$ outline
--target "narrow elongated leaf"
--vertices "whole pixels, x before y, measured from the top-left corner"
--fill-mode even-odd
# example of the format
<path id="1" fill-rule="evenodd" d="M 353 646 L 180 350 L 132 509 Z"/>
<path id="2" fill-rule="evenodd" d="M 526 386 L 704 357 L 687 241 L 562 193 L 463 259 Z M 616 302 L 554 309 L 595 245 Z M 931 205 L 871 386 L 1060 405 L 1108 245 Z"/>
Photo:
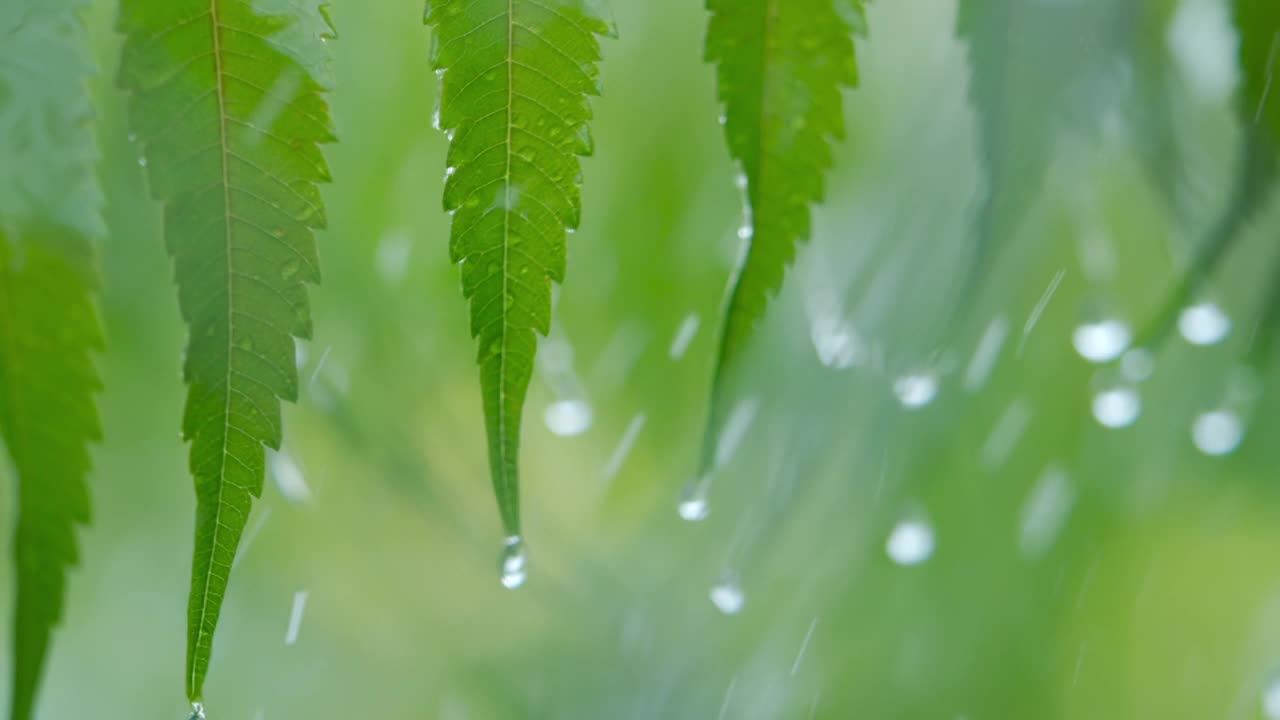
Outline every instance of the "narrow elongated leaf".
<path id="1" fill-rule="evenodd" d="M 1242 78 L 1239 98 L 1240 118 L 1246 133 L 1244 168 L 1231 217 L 1238 218 L 1235 223 L 1242 226 L 1261 204 L 1276 178 L 1277 162 L 1280 158 L 1280 4 L 1266 0 L 1234 0 L 1234 17 L 1240 41 L 1240 61 Z M 1280 331 L 1280 263 L 1278 261 L 1263 318 L 1251 349 L 1252 360 L 1260 366 L 1268 361 L 1273 350 L 1275 334 Z"/>
<path id="2" fill-rule="evenodd" d="M 745 347 L 756 323 L 763 315 L 769 298 L 781 287 L 786 268 L 794 257 L 797 243 L 810 237 L 810 206 L 823 200 L 825 171 L 832 165 L 830 141 L 844 137 L 841 88 L 855 86 L 858 77 L 852 35 L 866 32 L 862 0 L 709 0 L 710 19 L 705 59 L 718 65 L 719 100 L 724 104 L 724 122 L 730 153 L 740 163 L 746 182 L 747 219 L 743 232 L 748 246 L 734 277 L 723 315 L 699 473 L 709 473 L 714 463 L 716 439 L 727 412 L 723 389 L 728 372 Z"/>
<path id="3" fill-rule="evenodd" d="M 551 282 L 564 280 L 567 229 L 577 228 L 580 214 L 580 163 L 578 157 L 591 153 L 589 96 L 599 92 L 597 63 L 601 55 L 596 35 L 610 33 L 610 26 L 583 0 L 434 0 L 428 4 L 424 20 L 434 27 L 432 63 L 441 76 L 438 126 L 451 136 L 443 207 L 453 215 L 450 242 L 451 260 L 461 264 L 463 293 L 470 302 L 471 332 L 479 344 L 478 360 L 492 479 L 505 532 L 512 537 L 520 534 L 518 465 L 521 419 L 539 334 L 549 331 Z"/>
<path id="4" fill-rule="evenodd" d="M 1159 312 L 1137 338 L 1143 344 L 1156 344 L 1170 333 L 1182 308 L 1199 293 L 1234 246 L 1251 220 L 1263 205 L 1275 180 L 1280 148 L 1280 94 L 1274 84 L 1280 72 L 1280 6 L 1268 0 L 1235 0 L 1233 15 L 1238 33 L 1241 82 L 1237 104 L 1242 129 L 1237 173 L 1228 203 L 1209 230 L 1208 235 L 1198 247 L 1189 267 Z M 1268 322 L 1260 329 L 1253 350 L 1264 353 L 1269 350 L 1273 323 Z"/>
<path id="5" fill-rule="evenodd" d="M 0 4 L 0 434 L 17 475 L 18 514 L 14 545 L 17 590 L 15 599 L 13 676 L 10 717 L 15 720 L 31 718 L 52 629 L 62 616 L 66 569 L 77 561 L 75 526 L 89 521 L 90 503 L 85 479 L 90 463 L 87 444 L 101 435 L 93 395 L 100 385 L 90 354 L 103 344 L 92 296 L 96 290 L 91 240 L 101 235 L 100 196 L 94 170 L 96 155 L 86 79 L 93 70 L 87 34 L 79 14 L 85 3 L 75 0 L 9 0 Z"/>
<path id="6" fill-rule="evenodd" d="M 195 540 L 188 621 L 187 692 L 192 701 L 200 700 L 214 633 L 236 549 L 254 498 L 262 492 L 265 447 L 279 448 L 282 436 L 280 399 L 295 401 L 298 388 L 293 337 L 310 337 L 311 321 L 305 284 L 320 281 L 314 232 L 326 222 L 317 184 L 330 178 L 318 144 L 333 140 L 326 102 L 310 69 L 322 54 L 320 37 L 305 37 L 288 47 L 282 40 L 292 20 L 286 16 L 257 14 L 248 0 L 123 0 L 119 26 L 126 36 L 119 81 L 130 92 L 131 123 L 144 146 L 153 192 L 164 204 L 164 235 L 174 262 L 182 315 L 190 330 L 183 375 L 190 388 L 181 430 L 191 444 L 190 465 L 197 497 Z"/>

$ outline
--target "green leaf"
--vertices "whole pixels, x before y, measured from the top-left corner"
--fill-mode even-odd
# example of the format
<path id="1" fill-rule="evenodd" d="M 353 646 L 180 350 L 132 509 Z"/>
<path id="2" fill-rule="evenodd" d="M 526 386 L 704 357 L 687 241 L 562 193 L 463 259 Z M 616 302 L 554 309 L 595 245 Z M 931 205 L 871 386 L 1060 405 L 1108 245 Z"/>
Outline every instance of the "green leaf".
<path id="1" fill-rule="evenodd" d="M 318 184 L 330 178 L 319 144 L 334 140 L 322 88 L 309 69 L 323 59 L 322 37 L 306 36 L 287 42 L 291 16 L 257 14 L 247 0 L 123 0 L 119 26 L 126 36 L 119 81 L 129 92 L 131 122 L 144 148 L 153 192 L 164 204 L 164 235 L 175 265 L 181 313 L 190 330 L 183 375 L 190 388 L 181 431 L 191 445 L 190 463 L 197 499 L 194 558 L 188 618 L 187 694 L 192 701 L 200 700 L 213 638 L 232 563 L 253 499 L 263 487 L 264 447 L 278 448 L 282 437 L 280 400 L 296 400 L 298 387 L 293 337 L 310 337 L 311 321 L 305 284 L 320 281 L 314 231 L 326 224 Z"/>
<path id="2" fill-rule="evenodd" d="M 519 536 L 518 457 L 522 412 L 537 345 L 536 334 L 549 332 L 551 282 L 564 280 L 567 229 L 576 229 L 580 215 L 580 156 L 591 154 L 589 95 L 598 94 L 599 34 L 610 34 L 610 26 L 583 0 L 434 0 L 427 5 L 425 21 L 434 27 L 431 60 L 442 80 L 437 125 L 451 137 L 443 207 L 452 214 L 450 258 L 461 265 L 463 294 L 470 302 L 471 330 L 480 347 L 478 355 L 492 479 L 504 529 L 509 536 Z"/>
<path id="3" fill-rule="evenodd" d="M 709 411 L 700 463 L 700 476 L 713 470 L 716 439 L 728 412 L 723 390 L 728 373 L 746 346 L 756 323 L 763 315 L 769 298 L 781 287 L 785 271 L 794 257 L 797 243 L 810 237 L 810 206 L 823 200 L 825 171 L 832 165 L 830 141 L 844 137 L 841 89 L 858 82 L 852 34 L 866 32 L 862 0 L 707 0 L 711 15 L 706 44 L 706 59 L 718 65 L 719 98 L 724 107 L 724 122 L 730 153 L 741 165 L 745 180 L 747 219 L 743 231 L 748 246 L 733 281 L 723 317 L 713 376 Z"/>
<path id="4" fill-rule="evenodd" d="M 103 346 L 93 298 L 96 287 L 91 239 L 101 235 L 100 196 L 95 173 L 96 155 L 89 94 L 84 82 L 94 70 L 79 0 L 11 0 L 0 4 L 0 434 L 17 475 L 18 514 L 14 545 L 17 590 L 15 599 L 13 676 L 10 717 L 16 720 L 31 718 L 52 629 L 62 617 L 66 570 L 77 561 L 75 526 L 89 521 L 90 505 L 86 478 L 90 464 L 88 443 L 101 437 L 93 395 L 100 385 L 90 354 Z"/>
<path id="5" fill-rule="evenodd" d="M 1028 208 L 1039 195 L 1046 170 L 1063 130 L 1089 130 L 1103 106 L 1116 100 L 1122 86 L 1116 76 L 1118 34 L 1131 27 L 1132 4 L 1110 0 L 1081 0 L 1070 2 L 1040 2 L 1036 0 L 960 0 L 957 32 L 967 46 L 971 73 L 969 85 L 971 103 L 977 119 L 984 189 L 976 221 L 975 255 L 955 310 L 962 312 L 970 305 L 1001 244 L 1014 235 Z"/>
<path id="6" fill-rule="evenodd" d="M 1242 128 L 1237 171 L 1229 201 L 1209 230 L 1206 238 L 1199 245 L 1187 270 L 1155 317 L 1136 339 L 1143 344 L 1156 344 L 1169 335 L 1182 308 L 1202 290 L 1224 258 L 1228 256 L 1250 221 L 1263 205 L 1275 180 L 1280 142 L 1280 88 L 1272 85 L 1280 74 L 1280 6 L 1269 0 L 1234 0 L 1234 19 L 1239 38 L 1241 84 L 1237 100 L 1239 119 Z M 1260 329 L 1252 346 L 1253 361 L 1262 362 L 1269 351 L 1275 322 L 1266 321 Z M 1280 308 L 1269 312 L 1280 320 Z"/>

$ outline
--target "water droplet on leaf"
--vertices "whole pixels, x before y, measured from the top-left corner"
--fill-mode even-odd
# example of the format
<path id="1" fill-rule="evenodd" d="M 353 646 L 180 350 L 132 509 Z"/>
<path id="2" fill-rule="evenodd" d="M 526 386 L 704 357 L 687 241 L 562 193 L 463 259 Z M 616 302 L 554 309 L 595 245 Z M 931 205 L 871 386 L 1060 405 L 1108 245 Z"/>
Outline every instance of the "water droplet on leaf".
<path id="1" fill-rule="evenodd" d="M 527 560 L 522 539 L 519 535 L 508 537 L 505 542 L 500 561 L 500 579 L 503 586 L 508 589 L 516 589 L 523 585 L 527 578 Z"/>
<path id="2" fill-rule="evenodd" d="M 740 586 L 732 579 L 726 579 L 712 587 L 709 596 L 715 607 L 722 613 L 726 615 L 733 615 L 739 613 L 745 605 L 745 595 Z"/>
<path id="3" fill-rule="evenodd" d="M 1244 424 L 1234 412 L 1224 409 L 1218 409 L 1201 414 L 1194 421 L 1192 427 L 1192 439 L 1197 448 L 1207 455 L 1218 456 L 1228 454 L 1235 450 L 1243 438 Z"/>
<path id="4" fill-rule="evenodd" d="M 912 566 L 920 564 L 928 560 L 934 550 L 935 542 L 933 530 L 927 523 L 919 520 L 905 520 L 897 525 L 890 534 L 886 542 L 886 552 L 892 561 L 902 566 Z"/>
<path id="5" fill-rule="evenodd" d="M 1083 358 L 1094 363 L 1108 362 L 1120 356 L 1127 348 L 1131 340 L 1131 332 L 1126 324 L 1118 320 L 1110 319 L 1092 323 L 1081 324 L 1074 330 L 1072 339 L 1074 347 Z"/>
<path id="6" fill-rule="evenodd" d="M 1229 334 L 1231 327 L 1231 319 L 1213 302 L 1205 302 L 1185 308 L 1181 313 L 1178 320 L 1179 331 L 1185 340 L 1193 345 L 1204 346 L 1215 344 L 1221 341 Z"/>
<path id="7" fill-rule="evenodd" d="M 567 437 L 580 435 L 590 428 L 592 421 L 592 410 L 589 404 L 582 400 L 573 399 L 556 401 L 547 407 L 544 413 L 544 421 L 549 430 L 558 436 Z"/>
<path id="8" fill-rule="evenodd" d="M 1092 412 L 1096 420 L 1105 427 L 1115 429 L 1127 427 L 1137 420 L 1141 412 L 1141 398 L 1133 388 L 1122 386 L 1103 390 L 1095 395 L 1092 402 Z"/>
<path id="9" fill-rule="evenodd" d="M 903 407 L 910 410 L 919 409 L 931 403 L 936 396 L 938 389 L 938 379 L 934 374 L 924 372 L 905 375 L 895 380 L 893 386 L 893 390 Z"/>

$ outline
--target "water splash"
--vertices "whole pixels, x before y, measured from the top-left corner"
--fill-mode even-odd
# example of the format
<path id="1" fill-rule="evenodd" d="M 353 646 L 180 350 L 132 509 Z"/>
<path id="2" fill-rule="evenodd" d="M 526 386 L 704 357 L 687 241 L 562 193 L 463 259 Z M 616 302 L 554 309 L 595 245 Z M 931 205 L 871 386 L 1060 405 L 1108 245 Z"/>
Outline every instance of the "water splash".
<path id="1" fill-rule="evenodd" d="M 901 376 L 893 382 L 893 391 L 904 408 L 911 410 L 919 409 L 931 403 L 936 397 L 938 390 L 938 378 L 933 372 L 919 372 Z"/>
<path id="2" fill-rule="evenodd" d="M 698 522 L 706 519 L 709 514 L 708 489 L 710 483 L 705 477 L 689 483 L 684 489 L 677 507 L 678 514 L 683 520 L 691 522 Z"/>
<path id="3" fill-rule="evenodd" d="M 1216 344 L 1225 338 L 1230 332 L 1232 325 L 1230 317 L 1212 302 L 1205 302 L 1185 308 L 1179 316 L 1178 323 L 1179 332 L 1186 341 L 1194 345 L 1205 346 Z"/>
<path id="4" fill-rule="evenodd" d="M 1193 442 L 1200 451 L 1207 455 L 1218 456 L 1229 454 L 1237 448 L 1243 438 L 1245 429 L 1244 424 L 1236 413 L 1227 409 L 1218 409 L 1201 414 L 1194 420 L 1191 431 Z"/>
<path id="5" fill-rule="evenodd" d="M 1118 386 L 1098 392 L 1094 397 L 1092 403 L 1092 413 L 1096 420 L 1103 426 L 1107 428 L 1116 429 L 1127 427 L 1133 424 L 1140 415 L 1142 406 L 1140 397 L 1135 389 L 1125 386 Z"/>
<path id="6" fill-rule="evenodd" d="M 544 413 L 544 421 L 549 430 L 556 435 L 564 437 L 576 436 L 585 432 L 590 428 L 592 421 L 592 409 L 587 402 L 577 399 L 555 401 L 548 405 Z"/>
<path id="7" fill-rule="evenodd" d="M 500 561 L 500 580 L 503 586 L 508 589 L 515 589 L 521 587 L 527 579 L 527 558 L 523 541 L 519 535 L 514 535 L 506 538 Z"/>
<path id="8" fill-rule="evenodd" d="M 1097 322 L 1081 324 L 1074 330 L 1072 339 L 1075 349 L 1084 359 L 1094 363 L 1105 363 L 1120 357 L 1128 347 L 1131 340 L 1131 331 L 1126 323 L 1114 319 L 1108 319 Z"/>
<path id="9" fill-rule="evenodd" d="M 193 702 L 191 714 L 189 715 L 188 720 L 206 720 L 203 704 L 200 702 Z"/>
<path id="10" fill-rule="evenodd" d="M 933 529 L 926 522 L 916 519 L 902 521 L 892 530 L 886 542 L 886 552 L 892 561 L 903 566 L 915 566 L 927 561 L 931 556 L 935 547 L 935 539 Z"/>
<path id="11" fill-rule="evenodd" d="M 745 605 L 745 594 L 735 579 L 731 578 L 726 578 L 711 588 L 709 595 L 711 602 L 724 615 L 735 615 L 742 611 Z"/>

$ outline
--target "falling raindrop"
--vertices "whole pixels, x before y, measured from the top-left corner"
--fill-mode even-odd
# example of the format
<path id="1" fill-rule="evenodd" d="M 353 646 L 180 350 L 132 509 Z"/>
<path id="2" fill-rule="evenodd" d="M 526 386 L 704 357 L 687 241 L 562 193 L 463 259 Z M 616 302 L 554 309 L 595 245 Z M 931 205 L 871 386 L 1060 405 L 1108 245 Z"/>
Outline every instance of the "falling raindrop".
<path id="1" fill-rule="evenodd" d="M 899 523 L 891 532 L 886 542 L 886 552 L 892 561 L 902 566 L 913 566 L 925 562 L 933 553 L 935 542 L 933 530 L 928 524 L 920 520 L 906 520 Z"/>
<path id="2" fill-rule="evenodd" d="M 707 495 L 709 482 L 704 478 L 689 483 L 683 491 L 677 507 L 678 513 L 681 518 L 690 522 L 698 522 L 706 519 L 709 514 L 709 504 Z"/>
<path id="3" fill-rule="evenodd" d="M 1038 557 L 1051 547 L 1061 530 L 1075 502 L 1075 492 L 1065 471 L 1055 466 L 1050 466 L 1042 474 L 1021 509 L 1021 530 L 1019 543 L 1020 551 L 1028 557 Z"/>
<path id="4" fill-rule="evenodd" d="M 1232 410 L 1219 409 L 1204 413 L 1198 416 L 1193 423 L 1191 431 L 1193 442 L 1200 451 L 1208 455 L 1217 456 L 1228 454 L 1235 450 L 1242 440 L 1244 432 L 1244 425 L 1240 419 Z"/>
<path id="5" fill-rule="evenodd" d="M 852 326 L 833 314 L 824 314 L 814 319 L 810 327 L 812 341 L 820 362 L 826 367 L 839 370 L 848 368 L 863 361 L 866 355 L 865 345 Z"/>
<path id="6" fill-rule="evenodd" d="M 521 537 L 517 535 L 506 537 L 500 561 L 500 579 L 503 586 L 508 589 L 515 589 L 521 587 L 527 579 L 527 561 L 523 542 Z"/>
<path id="7" fill-rule="evenodd" d="M 1213 302 L 1205 302 L 1184 308 L 1178 319 L 1178 330 L 1185 340 L 1193 345 L 1204 346 L 1215 344 L 1221 341 L 1229 334 L 1231 327 L 1231 319 Z"/>
<path id="8" fill-rule="evenodd" d="M 1131 340 L 1131 332 L 1126 324 L 1118 320 L 1109 319 L 1094 323 L 1088 323 L 1078 326 L 1073 333 L 1073 344 L 1078 353 L 1085 359 L 1094 363 L 1108 362 L 1120 356 L 1127 348 Z"/>
<path id="9" fill-rule="evenodd" d="M 938 393 L 938 378 L 931 372 L 921 372 L 904 375 L 895 380 L 893 384 L 893 390 L 903 407 L 910 410 L 922 408 L 932 402 Z"/>
<path id="10" fill-rule="evenodd" d="M 378 241 L 375 257 L 375 266 L 380 276 L 391 285 L 395 285 L 403 279 L 408 271 L 412 245 L 412 240 L 409 234 L 403 230 L 397 230 L 387 234 Z"/>
<path id="11" fill-rule="evenodd" d="M 1123 377 L 1127 380 L 1134 383 L 1142 382 L 1150 378 L 1154 370 L 1154 358 L 1151 352 L 1143 348 L 1133 348 L 1126 351 L 1120 359 L 1120 370 Z"/>
<path id="12" fill-rule="evenodd" d="M 974 391 L 985 385 L 998 358 L 1008 333 L 1008 324 L 1004 314 L 998 314 L 991 321 L 980 338 L 967 367 L 964 378 L 964 388 L 969 391 Z"/>
<path id="13" fill-rule="evenodd" d="M 644 413 L 638 413 L 629 423 L 617 445 L 608 460 L 602 473 L 602 479 L 606 483 L 616 475 L 631 452 L 638 437 L 645 424 L 646 417 Z"/>
<path id="14" fill-rule="evenodd" d="M 700 327 L 700 317 L 695 313 L 689 313 L 682 321 L 678 328 L 669 348 L 669 357 L 673 360 L 678 360 L 684 355 Z"/>
<path id="15" fill-rule="evenodd" d="M 750 397 L 738 403 L 733 409 L 718 439 L 715 455 L 715 463 L 718 468 L 724 466 L 737 450 L 754 420 L 759 404 L 758 398 Z"/>
<path id="16" fill-rule="evenodd" d="M 712 602 L 721 613 L 727 615 L 734 615 L 740 612 L 745 604 L 745 593 L 733 578 L 726 578 L 711 588 L 709 595 Z"/>
<path id="17" fill-rule="evenodd" d="M 1141 412 L 1141 399 L 1136 390 L 1125 386 L 1121 386 L 1106 389 L 1097 393 L 1094 397 L 1092 403 L 1092 412 L 1096 420 L 1105 427 L 1115 429 L 1127 427 L 1135 422 Z"/>
<path id="18" fill-rule="evenodd" d="M 144 156 L 140 156 L 137 161 L 138 165 L 144 168 L 148 166 L 148 159 Z"/>
<path id="19" fill-rule="evenodd" d="M 192 711 L 187 720 L 206 720 L 206 717 L 202 703 L 198 702 L 192 702 Z"/>
<path id="20" fill-rule="evenodd" d="M 291 456 L 286 451 L 271 452 L 270 465 L 277 487 L 283 496 L 290 502 L 294 504 L 306 503 L 312 499 L 312 492 L 301 469 Z"/>
<path id="21" fill-rule="evenodd" d="M 558 436 L 569 437 L 580 435 L 590 428 L 592 421 L 592 410 L 589 404 L 582 400 L 576 399 L 554 401 L 546 409 L 544 413 L 544 421 L 549 430 Z"/>
<path id="22" fill-rule="evenodd" d="M 307 590 L 303 590 L 295 593 L 291 610 L 290 617 L 286 632 L 285 643 L 286 646 L 292 646 L 296 644 L 299 635 L 301 623 L 309 594 Z"/>
<path id="23" fill-rule="evenodd" d="M 128 142 L 132 143 L 137 141 L 137 135 L 134 133 L 128 133 L 127 138 Z"/>

